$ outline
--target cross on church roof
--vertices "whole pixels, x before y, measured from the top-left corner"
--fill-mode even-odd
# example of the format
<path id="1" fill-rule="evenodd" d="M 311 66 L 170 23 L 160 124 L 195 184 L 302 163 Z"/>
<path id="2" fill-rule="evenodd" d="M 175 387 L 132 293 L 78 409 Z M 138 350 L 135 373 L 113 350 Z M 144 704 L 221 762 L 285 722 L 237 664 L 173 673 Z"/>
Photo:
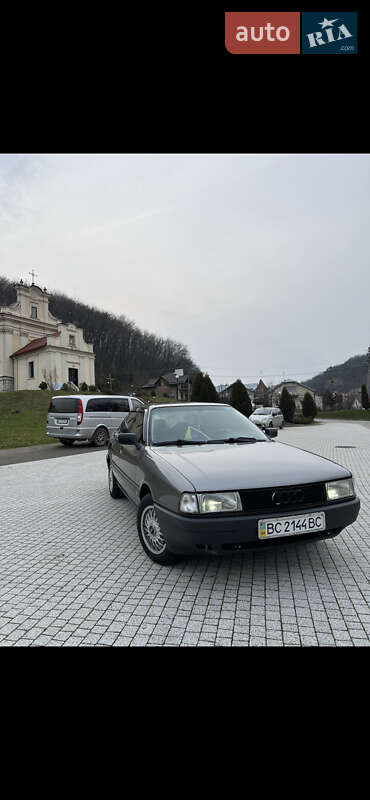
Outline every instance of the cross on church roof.
<path id="1" fill-rule="evenodd" d="M 29 273 L 32 277 L 32 284 L 34 284 L 34 278 L 38 276 L 37 273 L 34 272 L 34 270 L 30 271 Z"/>

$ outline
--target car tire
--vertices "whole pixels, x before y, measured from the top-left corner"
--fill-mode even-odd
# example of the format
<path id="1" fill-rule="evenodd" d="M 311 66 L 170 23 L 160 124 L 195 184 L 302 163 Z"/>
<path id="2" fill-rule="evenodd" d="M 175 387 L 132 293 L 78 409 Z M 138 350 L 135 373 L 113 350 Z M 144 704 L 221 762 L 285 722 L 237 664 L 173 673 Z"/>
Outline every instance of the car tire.
<path id="1" fill-rule="evenodd" d="M 282 422 L 280 427 L 281 427 L 282 430 L 284 426 L 284 422 Z"/>
<path id="2" fill-rule="evenodd" d="M 121 498 L 125 497 L 124 493 L 123 493 L 118 484 L 112 470 L 111 466 L 109 464 L 108 469 L 108 486 L 111 497 L 115 499 Z"/>
<path id="3" fill-rule="evenodd" d="M 61 438 L 59 440 L 62 445 L 67 446 L 72 446 L 74 442 L 74 440 L 73 439 Z"/>
<path id="4" fill-rule="evenodd" d="M 147 493 L 143 498 L 139 506 L 137 516 L 137 526 L 140 542 L 145 552 L 149 557 L 153 561 L 160 564 L 167 565 L 173 564 L 178 560 L 177 556 L 169 551 L 167 544 L 162 535 L 151 495 Z"/>
<path id="5" fill-rule="evenodd" d="M 109 436 L 107 429 L 103 427 L 99 427 L 95 432 L 91 442 L 93 446 L 101 447 L 106 446 L 107 442 L 108 442 Z"/>

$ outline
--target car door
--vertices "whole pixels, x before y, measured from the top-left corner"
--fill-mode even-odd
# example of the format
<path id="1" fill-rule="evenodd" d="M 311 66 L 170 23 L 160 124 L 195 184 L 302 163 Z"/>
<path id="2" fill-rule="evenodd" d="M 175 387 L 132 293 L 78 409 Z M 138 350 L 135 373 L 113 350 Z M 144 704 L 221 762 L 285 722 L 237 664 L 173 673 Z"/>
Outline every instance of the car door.
<path id="1" fill-rule="evenodd" d="M 142 472 L 140 465 L 142 459 L 143 441 L 143 418 L 144 416 L 142 411 L 136 411 L 128 414 L 122 422 L 120 428 L 113 436 L 112 456 L 113 470 L 119 483 L 125 492 L 134 502 L 138 503 L 139 487 L 142 477 Z M 118 437 L 119 433 L 136 433 L 139 445 L 124 445 L 118 442 Z"/>

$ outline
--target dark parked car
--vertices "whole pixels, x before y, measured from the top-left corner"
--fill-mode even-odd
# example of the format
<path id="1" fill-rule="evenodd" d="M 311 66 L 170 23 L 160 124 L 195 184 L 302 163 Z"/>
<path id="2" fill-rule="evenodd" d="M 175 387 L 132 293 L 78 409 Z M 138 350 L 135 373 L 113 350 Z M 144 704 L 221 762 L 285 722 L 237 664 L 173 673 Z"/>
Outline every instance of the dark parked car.
<path id="1" fill-rule="evenodd" d="M 164 564 L 172 563 L 180 554 L 221 553 L 274 546 L 279 543 L 324 539 L 335 536 L 356 519 L 359 512 L 360 502 L 355 493 L 351 472 L 333 461 L 276 441 L 277 428 L 267 429 L 266 434 L 230 405 L 205 403 L 180 403 L 168 405 L 153 405 L 129 414 L 109 442 L 107 457 L 110 494 L 115 498 L 126 496 L 138 506 L 137 524 L 140 541 L 151 560 Z"/>

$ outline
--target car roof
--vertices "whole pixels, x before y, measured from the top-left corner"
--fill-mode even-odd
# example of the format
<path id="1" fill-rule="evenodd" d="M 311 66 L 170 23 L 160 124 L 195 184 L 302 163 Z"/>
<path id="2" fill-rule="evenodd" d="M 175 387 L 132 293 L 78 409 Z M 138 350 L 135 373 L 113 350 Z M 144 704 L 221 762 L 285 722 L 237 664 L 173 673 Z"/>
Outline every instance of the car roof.
<path id="1" fill-rule="evenodd" d="M 104 399 L 109 398 L 121 398 L 128 399 L 133 396 L 125 395 L 105 395 L 100 393 L 94 394 L 88 395 L 90 394 L 79 394 L 78 392 L 68 395 L 55 395 L 50 399 L 69 398 L 80 398 L 85 399 L 96 398 L 100 398 Z M 135 399 L 140 400 L 140 398 L 134 397 L 132 398 Z"/>
<path id="2" fill-rule="evenodd" d="M 194 402 L 183 402 L 179 403 L 149 404 L 148 408 L 152 409 L 155 408 L 162 408 L 185 407 L 209 406 L 215 406 L 220 407 L 224 406 L 228 406 L 231 404 L 223 403 L 216 403 Z"/>

